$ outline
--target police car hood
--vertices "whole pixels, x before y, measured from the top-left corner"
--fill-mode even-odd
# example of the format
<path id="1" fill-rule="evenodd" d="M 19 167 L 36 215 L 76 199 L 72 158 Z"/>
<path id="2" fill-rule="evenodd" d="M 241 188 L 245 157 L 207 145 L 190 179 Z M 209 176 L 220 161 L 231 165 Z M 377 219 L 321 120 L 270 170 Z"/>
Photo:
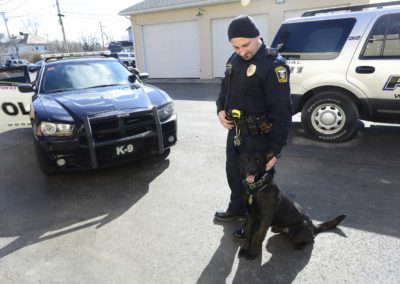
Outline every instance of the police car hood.
<path id="1" fill-rule="evenodd" d="M 41 99 L 43 105 L 48 115 L 54 117 L 48 117 L 52 120 L 71 120 L 71 116 L 76 118 L 80 118 L 97 114 L 109 112 L 123 111 L 123 112 L 136 110 L 151 109 L 155 102 L 165 101 L 162 94 L 158 89 L 147 86 L 135 85 L 129 86 L 107 87 L 73 91 L 49 95 L 43 95 Z"/>

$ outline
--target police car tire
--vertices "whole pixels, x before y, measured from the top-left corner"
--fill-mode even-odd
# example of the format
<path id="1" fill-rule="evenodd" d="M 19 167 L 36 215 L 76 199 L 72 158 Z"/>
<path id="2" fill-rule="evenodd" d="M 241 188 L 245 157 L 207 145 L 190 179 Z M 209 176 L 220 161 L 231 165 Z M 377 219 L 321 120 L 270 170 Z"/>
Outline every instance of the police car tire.
<path id="1" fill-rule="evenodd" d="M 356 133 L 359 116 L 357 108 L 352 100 L 347 96 L 341 92 L 337 91 L 323 91 L 308 100 L 303 107 L 301 115 L 301 120 L 302 126 L 306 133 L 314 139 L 320 141 L 333 143 L 346 141 Z"/>
<path id="2" fill-rule="evenodd" d="M 47 164 L 46 160 L 44 156 L 45 154 L 43 150 L 40 147 L 34 137 L 33 138 L 33 145 L 36 158 L 39 165 L 40 170 L 46 175 L 49 176 L 56 174 L 55 173 L 54 169 L 50 168 Z"/>

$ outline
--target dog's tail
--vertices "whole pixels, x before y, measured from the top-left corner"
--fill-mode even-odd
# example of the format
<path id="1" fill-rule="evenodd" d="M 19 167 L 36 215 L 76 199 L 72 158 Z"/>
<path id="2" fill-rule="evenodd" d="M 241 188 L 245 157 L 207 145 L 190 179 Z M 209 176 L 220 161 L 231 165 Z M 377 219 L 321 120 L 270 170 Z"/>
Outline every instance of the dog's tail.
<path id="1" fill-rule="evenodd" d="M 333 229 L 337 227 L 341 221 L 343 221 L 347 215 L 343 214 L 331 220 L 320 224 L 316 226 L 314 226 L 314 233 L 315 235 L 321 232 Z"/>

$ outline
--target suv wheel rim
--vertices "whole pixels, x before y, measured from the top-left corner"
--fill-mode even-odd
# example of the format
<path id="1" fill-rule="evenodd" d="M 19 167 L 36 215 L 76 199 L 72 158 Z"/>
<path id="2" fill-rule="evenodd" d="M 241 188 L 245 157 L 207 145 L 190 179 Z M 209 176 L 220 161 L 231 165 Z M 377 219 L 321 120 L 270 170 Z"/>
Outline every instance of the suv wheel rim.
<path id="1" fill-rule="evenodd" d="M 330 135 L 339 132 L 344 126 L 346 118 L 343 109 L 336 105 L 328 104 L 324 104 L 319 106 L 312 112 L 311 121 L 314 129 L 323 134 Z"/>

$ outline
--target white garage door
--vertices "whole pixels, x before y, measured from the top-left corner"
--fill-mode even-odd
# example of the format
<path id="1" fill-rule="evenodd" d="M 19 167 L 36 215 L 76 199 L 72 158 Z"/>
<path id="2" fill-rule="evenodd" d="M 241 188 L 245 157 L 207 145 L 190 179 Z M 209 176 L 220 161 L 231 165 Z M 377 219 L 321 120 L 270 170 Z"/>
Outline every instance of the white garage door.
<path id="1" fill-rule="evenodd" d="M 213 73 L 214 77 L 223 77 L 224 75 L 226 63 L 228 59 L 233 52 L 233 49 L 231 45 L 228 40 L 227 31 L 228 27 L 230 23 L 233 18 L 224 18 L 222 19 L 218 19 L 212 20 L 212 34 L 213 56 Z M 268 18 L 267 14 L 259 14 L 257 15 L 251 15 L 257 24 L 259 28 L 261 37 L 267 40 L 268 22 Z"/>
<path id="2" fill-rule="evenodd" d="M 160 24 L 146 25 L 142 27 L 143 43 L 143 48 L 145 71 L 148 72 L 151 78 L 200 78 L 200 70 L 199 33 L 196 21 L 185 21 L 181 22 L 167 23 Z"/>

